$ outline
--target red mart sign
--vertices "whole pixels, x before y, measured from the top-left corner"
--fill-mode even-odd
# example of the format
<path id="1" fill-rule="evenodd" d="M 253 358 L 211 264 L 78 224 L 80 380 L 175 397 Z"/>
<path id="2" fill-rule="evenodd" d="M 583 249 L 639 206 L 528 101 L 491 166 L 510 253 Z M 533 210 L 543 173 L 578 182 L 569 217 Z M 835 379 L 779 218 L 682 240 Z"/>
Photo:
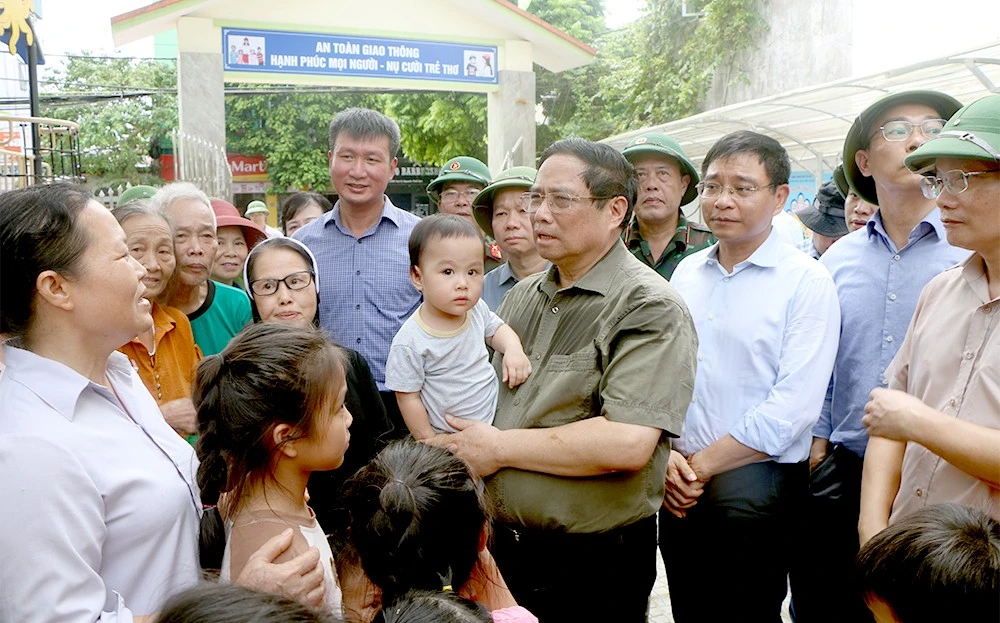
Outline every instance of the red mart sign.
<path id="1" fill-rule="evenodd" d="M 267 161 L 263 155 L 226 154 L 234 182 L 244 182 L 267 181 Z M 165 154 L 160 157 L 161 175 L 166 182 L 174 182 L 174 156 L 170 154 Z"/>

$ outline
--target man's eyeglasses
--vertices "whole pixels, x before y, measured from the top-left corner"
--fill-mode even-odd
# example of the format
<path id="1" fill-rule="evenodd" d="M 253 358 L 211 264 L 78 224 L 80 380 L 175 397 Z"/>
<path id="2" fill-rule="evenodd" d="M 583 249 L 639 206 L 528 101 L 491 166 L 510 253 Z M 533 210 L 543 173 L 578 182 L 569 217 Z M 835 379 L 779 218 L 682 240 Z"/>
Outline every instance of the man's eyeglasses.
<path id="1" fill-rule="evenodd" d="M 907 140 L 911 135 L 915 127 L 919 127 L 925 138 L 930 139 L 939 135 L 947 121 L 943 119 L 928 119 L 915 124 L 906 120 L 899 120 L 889 121 L 879 128 L 885 140 L 892 142 L 899 142 Z"/>
<path id="2" fill-rule="evenodd" d="M 299 271 L 291 274 L 282 279 L 261 279 L 255 280 L 250 283 L 250 288 L 253 294 L 260 296 L 267 296 L 275 294 L 278 291 L 280 283 L 284 283 L 289 290 L 300 290 L 309 286 L 313 281 L 314 273 L 311 271 Z"/>
<path id="3" fill-rule="evenodd" d="M 543 203 L 548 202 L 549 209 L 553 212 L 563 212 L 569 210 L 574 203 L 584 200 L 604 200 L 612 198 L 611 196 L 575 196 L 560 192 L 550 193 L 526 192 L 521 195 L 522 206 L 524 210 L 530 214 L 536 213 Z"/>
<path id="4" fill-rule="evenodd" d="M 446 190 L 440 194 L 440 202 L 456 202 L 459 198 L 459 197 L 464 195 L 470 202 L 480 193 L 480 189 L 471 188 L 463 192 L 453 189 Z"/>
<path id="5" fill-rule="evenodd" d="M 762 186 L 741 186 L 731 187 L 712 182 L 701 182 L 696 185 L 697 189 L 702 198 L 712 199 L 717 198 L 722 194 L 723 189 L 727 189 L 731 195 L 739 199 L 748 199 L 760 190 L 777 186 L 777 184 L 773 183 Z"/>
<path id="6" fill-rule="evenodd" d="M 1000 173 L 1000 170 L 994 171 L 967 172 L 959 169 L 955 169 L 944 172 L 939 177 L 932 175 L 927 175 L 922 178 L 921 183 L 921 189 L 924 196 L 929 199 L 937 199 L 944 189 L 953 195 L 961 194 L 968 189 L 968 179 L 975 176 Z"/>

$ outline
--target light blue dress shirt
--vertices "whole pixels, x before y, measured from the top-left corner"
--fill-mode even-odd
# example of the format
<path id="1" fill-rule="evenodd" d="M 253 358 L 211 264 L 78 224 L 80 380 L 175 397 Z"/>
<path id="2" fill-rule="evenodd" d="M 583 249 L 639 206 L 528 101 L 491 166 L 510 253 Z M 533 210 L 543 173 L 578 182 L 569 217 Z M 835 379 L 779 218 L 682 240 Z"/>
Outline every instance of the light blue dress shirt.
<path id="1" fill-rule="evenodd" d="M 159 612 L 167 598 L 199 582 L 198 537 L 201 507 L 195 476 L 198 463 L 191 446 L 166 424 L 155 402 L 123 353 L 112 353 L 106 373 L 114 392 L 94 383 L 63 364 L 8 345 L 2 348 L 7 367 L 0 384 L 0 609 L 0 620 L 39 623 L 107 623 L 132 621 L 132 616 Z"/>
<path id="2" fill-rule="evenodd" d="M 820 261 L 830 271 L 837 289 L 842 320 L 839 348 L 827 398 L 820 419 L 811 434 L 843 446 L 862 457 L 869 438 L 861 422 L 871 389 L 886 386 L 884 373 L 902 343 L 923 287 L 936 275 L 967 258 L 972 252 L 949 245 L 938 208 L 934 208 L 911 232 L 907 244 L 898 250 L 886 232 L 878 210 L 863 228 L 844 236 L 823 255 Z"/>
<path id="3" fill-rule="evenodd" d="M 385 366 L 393 337 L 407 318 L 415 312 L 423 297 L 411 283 L 408 238 L 420 218 L 394 206 L 386 196 L 380 220 L 357 239 L 341 219 L 339 201 L 329 213 L 295 232 L 293 237 L 306 245 L 315 255 L 320 276 L 320 324 L 340 344 L 360 352 L 367 361 L 380 391 L 385 391 Z"/>
<path id="4" fill-rule="evenodd" d="M 483 282 L 482 300 L 486 302 L 490 310 L 495 312 L 499 307 L 505 294 L 518 282 L 511 269 L 507 261 L 485 275 Z"/>
<path id="5" fill-rule="evenodd" d="M 735 265 L 729 274 L 718 261 L 718 243 L 682 260 L 670 281 L 684 299 L 692 315 L 698 335 L 698 350 L 694 394 L 680 438 L 676 440 L 673 447 L 686 456 L 701 450 L 728 434 L 747 447 L 766 453 L 778 463 L 797 463 L 808 458 L 811 441 L 810 429 L 818 419 L 836 353 L 840 319 L 834 285 L 827 271 L 816 261 L 781 240 L 779 233 L 773 228 L 768 238 L 748 259 Z"/>

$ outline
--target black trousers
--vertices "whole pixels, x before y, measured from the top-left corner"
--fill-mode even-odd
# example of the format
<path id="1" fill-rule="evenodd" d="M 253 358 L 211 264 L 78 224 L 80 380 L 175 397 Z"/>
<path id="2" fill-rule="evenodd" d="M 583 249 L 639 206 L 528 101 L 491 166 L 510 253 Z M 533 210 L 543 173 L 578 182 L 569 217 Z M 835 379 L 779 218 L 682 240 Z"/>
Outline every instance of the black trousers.
<path id="1" fill-rule="evenodd" d="M 526 530 L 518 526 L 499 524 L 495 526 L 492 553 L 517 603 L 535 614 L 541 623 L 577 623 L 591 621 L 605 623 L 641 623 L 645 622 L 649 596 L 656 577 L 656 515 L 608 532 L 589 534 L 570 534 L 544 530 Z"/>
<path id="2" fill-rule="evenodd" d="M 675 623 L 737 621 L 743 623 L 781 623 L 781 606 L 787 592 L 787 578 L 802 519 L 802 510 L 807 491 L 808 463 L 782 464 L 770 461 L 744 466 L 716 476 L 706 486 L 696 505 L 688 510 L 685 519 L 678 519 L 664 509 L 660 513 L 660 537 Z"/>
<path id="3" fill-rule="evenodd" d="M 873 619 L 863 600 L 856 575 L 855 558 L 859 550 L 857 525 L 860 509 L 860 494 L 863 458 L 842 446 L 836 446 L 810 475 L 803 539 L 790 576 L 792 593 L 792 614 L 796 623 L 871 623 Z"/>

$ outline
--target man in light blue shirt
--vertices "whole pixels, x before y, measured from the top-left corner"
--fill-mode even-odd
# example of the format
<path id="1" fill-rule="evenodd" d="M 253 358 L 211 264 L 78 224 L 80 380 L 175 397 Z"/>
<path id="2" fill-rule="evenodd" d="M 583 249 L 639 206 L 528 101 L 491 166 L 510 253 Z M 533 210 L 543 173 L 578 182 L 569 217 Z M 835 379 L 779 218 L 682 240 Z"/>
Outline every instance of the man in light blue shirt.
<path id="1" fill-rule="evenodd" d="M 860 421 L 871 389 L 887 385 L 883 375 L 902 342 L 923 286 L 940 272 L 968 257 L 969 252 L 949 245 L 935 203 L 921 195 L 920 177 L 903 166 L 904 157 L 937 133 L 961 105 L 951 97 L 931 90 L 896 93 L 877 101 L 861 113 L 848 132 L 843 153 L 844 173 L 854 193 L 879 209 L 864 227 L 843 237 L 821 259 L 836 283 L 842 319 L 839 348 L 824 409 L 812 433 L 810 496 L 808 504 L 809 546 L 802 549 L 808 553 L 792 573 L 793 609 L 797 623 L 871 620 L 861 597 L 852 586 L 854 558 L 858 550 L 858 521 L 862 464 L 868 437 Z"/>
<path id="2" fill-rule="evenodd" d="M 778 621 L 807 489 L 810 430 L 818 419 L 836 352 L 840 318 L 833 281 L 822 265 L 786 243 L 772 226 L 772 217 L 781 210 L 788 196 L 789 157 L 777 140 L 744 130 L 723 137 L 709 151 L 703 162 L 702 202 L 706 223 L 720 242 L 681 261 L 670 281 L 688 304 L 699 338 L 694 394 L 685 423 L 669 459 L 660 533 L 670 551 L 665 561 L 675 621 Z"/>
<path id="3" fill-rule="evenodd" d="M 396 169 L 400 137 L 398 125 L 391 119 L 373 110 L 351 108 L 341 112 L 331 121 L 329 161 L 331 180 L 339 198 L 332 211 L 296 232 L 293 237 L 304 243 L 315 255 L 320 276 L 320 324 L 337 342 L 360 352 L 368 362 L 390 419 L 398 433 L 406 432 L 394 394 L 385 387 L 385 365 L 393 337 L 401 325 L 418 307 L 421 297 L 409 278 L 408 238 L 419 218 L 394 206 L 384 193 Z"/>

